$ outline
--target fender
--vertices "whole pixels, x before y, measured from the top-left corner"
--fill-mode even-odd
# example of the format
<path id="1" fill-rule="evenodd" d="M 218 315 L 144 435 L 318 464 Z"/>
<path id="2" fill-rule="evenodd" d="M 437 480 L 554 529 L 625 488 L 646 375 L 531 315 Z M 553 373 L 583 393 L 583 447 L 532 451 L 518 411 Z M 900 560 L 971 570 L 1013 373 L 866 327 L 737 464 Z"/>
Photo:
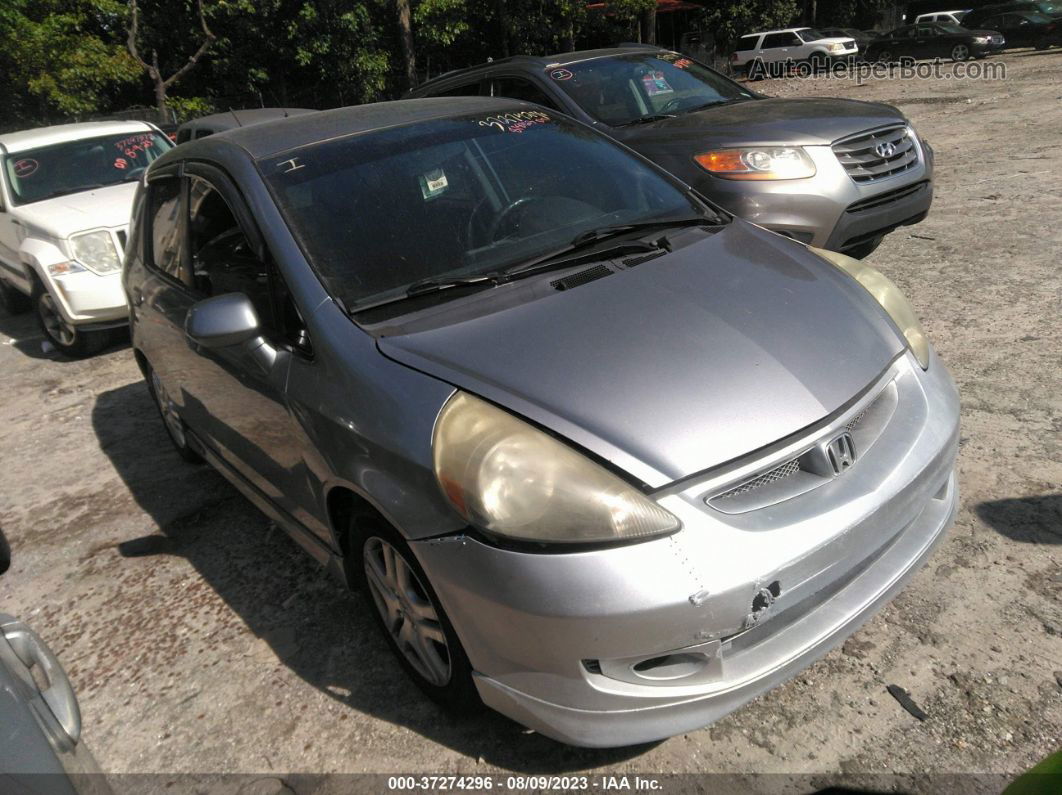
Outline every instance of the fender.
<path id="1" fill-rule="evenodd" d="M 24 272 L 23 277 L 26 281 L 26 286 L 32 290 L 32 277 L 34 272 L 42 283 L 48 285 L 51 281 L 47 270 L 48 266 L 70 260 L 59 247 L 52 243 L 32 237 L 27 237 L 22 241 L 19 251 L 20 263 Z"/>

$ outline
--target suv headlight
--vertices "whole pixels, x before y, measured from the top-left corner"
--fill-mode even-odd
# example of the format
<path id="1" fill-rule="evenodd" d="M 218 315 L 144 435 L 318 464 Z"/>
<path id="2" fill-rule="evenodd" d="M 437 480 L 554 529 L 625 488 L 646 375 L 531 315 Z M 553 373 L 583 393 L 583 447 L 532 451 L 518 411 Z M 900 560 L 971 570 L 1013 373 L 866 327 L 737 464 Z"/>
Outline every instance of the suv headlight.
<path id="1" fill-rule="evenodd" d="M 744 148 L 717 150 L 695 155 L 695 161 L 703 168 L 716 176 L 731 179 L 758 180 L 775 180 L 813 177 L 816 173 L 814 162 L 802 147 L 750 147 Z"/>
<path id="2" fill-rule="evenodd" d="M 827 46 L 827 51 L 834 53 L 839 53 L 845 51 L 845 45 L 842 43 L 832 43 Z"/>
<path id="3" fill-rule="evenodd" d="M 460 391 L 450 398 L 439 414 L 433 437 L 434 471 L 443 492 L 456 509 L 469 523 L 500 536 L 523 541 L 557 543 L 583 543 L 640 539 L 674 532 L 681 526 L 679 520 L 624 481 L 552 437 L 491 404 Z"/>
<path id="4" fill-rule="evenodd" d="M 866 289 L 878 302 L 888 314 L 905 338 L 909 347 L 923 369 L 928 369 L 930 345 L 912 306 L 898 287 L 880 272 L 861 261 L 840 253 L 816 248 L 809 245 L 808 249 L 850 275 Z"/>
<path id="5" fill-rule="evenodd" d="M 117 271 L 121 269 L 121 263 L 110 232 L 104 231 L 95 231 L 74 236 L 70 238 L 71 252 L 75 260 L 97 274 L 103 275 Z"/>

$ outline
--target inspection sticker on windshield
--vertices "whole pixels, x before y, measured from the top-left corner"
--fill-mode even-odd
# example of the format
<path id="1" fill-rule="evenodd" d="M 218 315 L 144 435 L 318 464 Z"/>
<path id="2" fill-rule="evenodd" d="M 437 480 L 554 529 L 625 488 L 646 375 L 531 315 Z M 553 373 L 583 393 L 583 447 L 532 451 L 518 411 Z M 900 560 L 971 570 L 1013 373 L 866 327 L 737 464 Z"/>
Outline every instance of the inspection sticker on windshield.
<path id="1" fill-rule="evenodd" d="M 35 159 L 29 158 L 24 158 L 13 162 L 13 171 L 16 177 L 21 178 L 25 178 L 31 176 L 39 168 L 39 163 Z"/>
<path id="2" fill-rule="evenodd" d="M 436 169 L 420 176 L 420 184 L 423 197 L 426 201 L 437 197 L 447 190 L 448 186 L 448 181 L 444 172 L 442 169 Z"/>
<path id="3" fill-rule="evenodd" d="M 667 93 L 673 93 L 673 89 L 665 78 L 663 72 L 657 71 L 651 71 L 642 76 L 642 80 L 647 96 L 654 96 Z"/>

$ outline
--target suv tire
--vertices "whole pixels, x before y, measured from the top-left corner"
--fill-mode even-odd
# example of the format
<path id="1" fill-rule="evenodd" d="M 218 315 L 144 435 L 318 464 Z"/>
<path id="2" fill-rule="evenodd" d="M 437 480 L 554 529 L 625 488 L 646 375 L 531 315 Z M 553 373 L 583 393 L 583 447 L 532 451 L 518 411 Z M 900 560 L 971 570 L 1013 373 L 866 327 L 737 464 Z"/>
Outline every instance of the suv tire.
<path id="1" fill-rule="evenodd" d="M 32 299 L 40 328 L 46 339 L 53 347 L 66 356 L 72 358 L 83 358 L 94 354 L 102 350 L 110 340 L 110 332 L 106 330 L 102 331 L 86 332 L 67 322 L 63 317 L 54 296 L 38 281 Z"/>

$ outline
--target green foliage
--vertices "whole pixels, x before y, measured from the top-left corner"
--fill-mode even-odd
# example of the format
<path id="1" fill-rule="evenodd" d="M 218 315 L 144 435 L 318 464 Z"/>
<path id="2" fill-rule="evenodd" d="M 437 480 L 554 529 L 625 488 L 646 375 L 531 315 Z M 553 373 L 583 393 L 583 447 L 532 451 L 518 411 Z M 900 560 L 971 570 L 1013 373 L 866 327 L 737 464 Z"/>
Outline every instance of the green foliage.
<path id="1" fill-rule="evenodd" d="M 217 109 L 210 99 L 203 97 L 168 97 L 168 106 L 173 109 L 178 123 L 188 120 L 197 118 L 214 113 Z"/>

